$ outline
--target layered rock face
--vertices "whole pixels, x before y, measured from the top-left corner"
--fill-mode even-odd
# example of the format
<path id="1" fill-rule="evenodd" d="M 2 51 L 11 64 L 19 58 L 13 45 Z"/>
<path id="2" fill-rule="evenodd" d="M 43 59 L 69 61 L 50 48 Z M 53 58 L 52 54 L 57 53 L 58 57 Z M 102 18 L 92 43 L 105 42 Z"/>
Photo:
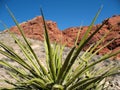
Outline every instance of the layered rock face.
<path id="1" fill-rule="evenodd" d="M 91 44 L 95 44 L 97 41 L 101 39 L 101 37 L 107 33 L 109 33 L 102 44 L 97 47 L 98 49 L 102 46 L 105 45 L 105 44 L 113 39 L 115 40 L 113 41 L 112 42 L 112 43 L 108 45 L 98 53 L 96 54 L 105 54 L 109 52 L 113 52 L 117 50 L 120 50 L 120 15 L 116 15 L 116 16 L 111 17 L 107 22 L 95 36 L 94 34 L 94 36 L 87 44 L 84 48 L 83 50 L 86 50 Z M 46 24 L 48 31 L 50 39 L 52 42 L 56 42 L 62 44 L 66 44 L 66 46 L 71 47 L 73 46 L 76 40 L 76 39 L 79 29 L 80 31 L 80 33 L 78 41 L 78 43 L 77 43 L 78 45 L 81 40 L 84 34 L 88 28 L 88 26 L 83 26 L 81 29 L 81 31 L 79 27 L 74 27 L 66 29 L 62 31 L 58 28 L 56 23 L 52 21 L 46 21 Z M 39 16 L 33 19 L 26 22 L 20 24 L 20 25 L 24 32 L 26 36 L 27 37 L 35 39 L 42 40 L 43 42 L 44 38 L 44 28 L 42 18 L 43 17 Z M 19 32 L 17 27 L 15 26 L 13 27 L 11 27 L 10 30 L 15 33 L 20 35 L 20 32 Z M 93 33 L 96 29 L 100 27 L 101 24 L 97 24 L 99 25 L 94 25 L 92 28 L 91 33 L 90 31 L 89 35 Z M 120 59 L 120 54 L 118 54 L 116 58 L 116 59 Z"/>

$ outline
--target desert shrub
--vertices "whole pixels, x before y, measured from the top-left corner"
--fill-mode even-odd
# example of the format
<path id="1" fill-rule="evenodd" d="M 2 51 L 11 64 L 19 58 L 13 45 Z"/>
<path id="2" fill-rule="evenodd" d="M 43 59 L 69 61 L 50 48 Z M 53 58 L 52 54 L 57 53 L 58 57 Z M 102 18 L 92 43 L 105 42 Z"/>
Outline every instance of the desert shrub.
<path id="1" fill-rule="evenodd" d="M 97 68 L 99 69 L 94 68 L 94 66 L 107 59 L 120 53 L 120 49 L 116 52 L 112 53 L 108 53 L 98 58 L 94 58 L 98 52 L 112 42 L 112 40 L 110 41 L 105 45 L 94 52 L 93 52 L 96 48 L 104 39 L 107 35 L 108 33 L 105 34 L 96 44 L 92 45 L 83 53 L 81 53 L 83 48 L 90 40 L 104 25 L 107 21 L 107 20 L 96 30 L 89 36 L 88 34 L 92 29 L 92 27 L 98 16 L 101 10 L 101 8 L 97 13 L 88 29 L 82 39 L 79 43 L 77 47 L 76 48 L 78 37 L 75 44 L 71 49 L 67 56 L 66 56 L 65 60 L 62 60 L 62 55 L 65 46 L 56 44 L 55 45 L 51 45 L 49 38 L 49 37 L 43 13 L 41 8 L 41 13 L 43 18 L 44 28 L 44 32 L 46 56 L 46 66 L 45 66 L 41 63 L 39 58 L 37 57 L 26 38 L 22 30 L 14 16 L 11 11 L 7 8 L 11 16 L 19 30 L 27 46 L 25 48 L 24 46 L 14 34 L 8 30 L 9 32 L 16 42 L 16 44 L 20 47 L 22 52 L 26 58 L 26 60 L 25 60 L 15 52 L 8 46 L 1 42 L 0 43 L 0 47 L 4 49 L 0 49 L 0 53 L 4 55 L 17 63 L 22 67 L 18 68 L 14 66 L 3 60 L 0 60 L 0 64 L 8 68 L 7 70 L 6 68 L 7 73 L 14 79 L 14 82 L 10 81 L 11 80 L 4 79 L 5 82 L 13 86 L 9 88 L 3 88 L 3 90 L 8 90 L 6 89 L 15 90 L 104 90 L 104 82 L 102 83 L 103 80 L 107 77 L 120 73 L 118 71 L 120 68 L 119 66 L 115 66 L 109 65 L 107 67 Z M 94 62 L 92 60 L 93 58 L 96 59 Z M 80 31 L 77 35 L 79 36 Z M 6 27 L 5 23 L 4 26 Z"/>

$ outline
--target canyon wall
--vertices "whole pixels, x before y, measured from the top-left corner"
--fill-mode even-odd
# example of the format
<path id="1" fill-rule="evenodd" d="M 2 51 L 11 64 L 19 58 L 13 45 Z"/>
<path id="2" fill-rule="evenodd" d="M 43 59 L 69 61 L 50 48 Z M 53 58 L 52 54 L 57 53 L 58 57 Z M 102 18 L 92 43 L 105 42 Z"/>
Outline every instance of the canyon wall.
<path id="1" fill-rule="evenodd" d="M 109 52 L 113 52 L 117 50 L 120 50 L 120 15 L 115 15 L 110 18 L 109 19 L 106 24 L 102 27 L 100 31 L 96 34 L 94 36 L 87 44 L 84 48 L 83 50 L 86 50 L 91 44 L 95 44 L 98 40 L 100 40 L 103 35 L 105 35 L 105 33 L 109 33 L 105 39 L 97 48 L 98 50 L 101 46 L 105 45 L 105 44 L 113 39 L 115 40 L 113 41 L 112 42 L 112 43 L 107 46 L 98 53 L 96 54 L 105 54 Z M 69 47 L 72 47 L 74 44 L 75 43 L 78 32 L 80 30 L 80 34 L 78 41 L 78 43 L 77 43 L 78 45 L 81 40 L 84 34 L 88 28 L 88 26 L 83 26 L 81 29 L 78 27 L 74 27 L 68 28 L 64 30 L 61 31 L 57 26 L 57 23 L 50 20 L 46 20 L 46 24 L 48 31 L 50 39 L 53 43 L 56 42 L 62 44 L 60 43 L 64 44 Z M 36 17 L 31 20 L 29 20 L 26 22 L 21 23 L 20 25 L 24 32 L 26 36 L 26 37 L 39 40 L 43 41 L 44 39 L 44 28 L 43 21 L 41 16 L 38 16 Z M 20 32 L 19 32 L 17 27 L 15 26 L 14 26 L 10 28 L 11 31 L 15 33 L 20 35 Z M 94 32 L 97 28 L 99 28 L 101 24 L 98 24 L 93 26 L 91 32 L 90 31 L 89 35 Z M 120 54 L 118 54 L 116 58 L 115 56 L 116 59 L 120 59 Z M 102 22 L 103 23 L 105 20 Z"/>

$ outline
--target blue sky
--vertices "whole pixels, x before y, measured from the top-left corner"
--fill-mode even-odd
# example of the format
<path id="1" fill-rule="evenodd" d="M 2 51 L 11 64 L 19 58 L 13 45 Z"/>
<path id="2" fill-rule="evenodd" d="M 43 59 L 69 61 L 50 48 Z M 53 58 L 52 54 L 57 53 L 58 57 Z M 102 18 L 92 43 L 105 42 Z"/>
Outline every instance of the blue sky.
<path id="1" fill-rule="evenodd" d="M 82 22 L 83 27 L 85 25 L 89 25 L 94 16 L 98 10 L 101 6 L 102 4 L 103 6 L 103 7 L 102 11 L 99 16 L 95 24 L 100 23 L 105 19 L 114 15 L 120 15 L 120 0 L 0 0 L 0 19 L 8 25 L 8 27 L 14 26 L 14 22 L 12 20 L 5 7 L 6 4 L 11 10 L 13 12 L 19 23 L 29 20 L 35 17 L 40 15 L 40 6 L 43 9 L 46 20 L 51 20 L 57 22 L 58 26 L 60 30 L 63 30 L 69 27 L 80 26 Z M 4 30 L 4 28 L 1 24 L 0 26 L 0 30 Z"/>

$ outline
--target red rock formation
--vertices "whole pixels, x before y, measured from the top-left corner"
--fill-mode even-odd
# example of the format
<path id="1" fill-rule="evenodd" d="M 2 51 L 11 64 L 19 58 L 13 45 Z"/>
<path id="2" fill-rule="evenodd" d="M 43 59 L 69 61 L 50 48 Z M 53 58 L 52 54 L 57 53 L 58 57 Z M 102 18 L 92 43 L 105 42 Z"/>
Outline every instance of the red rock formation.
<path id="1" fill-rule="evenodd" d="M 98 53 L 99 54 L 105 54 L 109 52 L 110 51 L 115 51 L 119 49 L 120 49 L 120 15 L 116 15 L 118 16 L 114 16 L 110 18 L 106 24 L 107 25 L 104 25 L 101 29 L 87 44 L 84 48 L 83 50 L 86 50 L 91 44 L 96 43 L 96 41 L 100 40 L 101 38 L 104 34 L 109 32 L 108 36 L 106 37 L 104 41 L 98 48 L 99 48 L 104 45 L 109 41 L 113 39 L 115 39 L 114 41 L 105 48 Z M 65 30 L 61 31 L 59 30 L 56 23 L 51 21 L 46 21 L 46 24 L 51 41 L 55 41 L 61 43 L 65 43 L 66 45 L 70 47 L 73 46 L 77 36 L 77 34 L 79 30 L 80 30 L 80 34 L 78 41 L 79 42 L 77 43 L 78 45 L 83 36 L 85 32 L 88 28 L 88 26 L 83 26 L 81 30 L 79 28 L 80 27 L 75 27 L 69 28 Z M 42 18 L 43 17 L 39 16 L 33 19 L 26 22 L 20 24 L 20 25 L 22 28 L 26 36 L 30 38 L 41 40 L 43 40 L 43 37 L 44 31 Z M 15 33 L 20 34 L 20 32 L 18 30 L 16 26 L 13 27 L 9 29 L 11 30 L 11 31 Z M 89 34 L 93 33 L 101 24 L 97 24 L 99 25 L 94 25 L 92 28 L 91 32 Z M 117 56 L 120 57 L 120 54 Z"/>

